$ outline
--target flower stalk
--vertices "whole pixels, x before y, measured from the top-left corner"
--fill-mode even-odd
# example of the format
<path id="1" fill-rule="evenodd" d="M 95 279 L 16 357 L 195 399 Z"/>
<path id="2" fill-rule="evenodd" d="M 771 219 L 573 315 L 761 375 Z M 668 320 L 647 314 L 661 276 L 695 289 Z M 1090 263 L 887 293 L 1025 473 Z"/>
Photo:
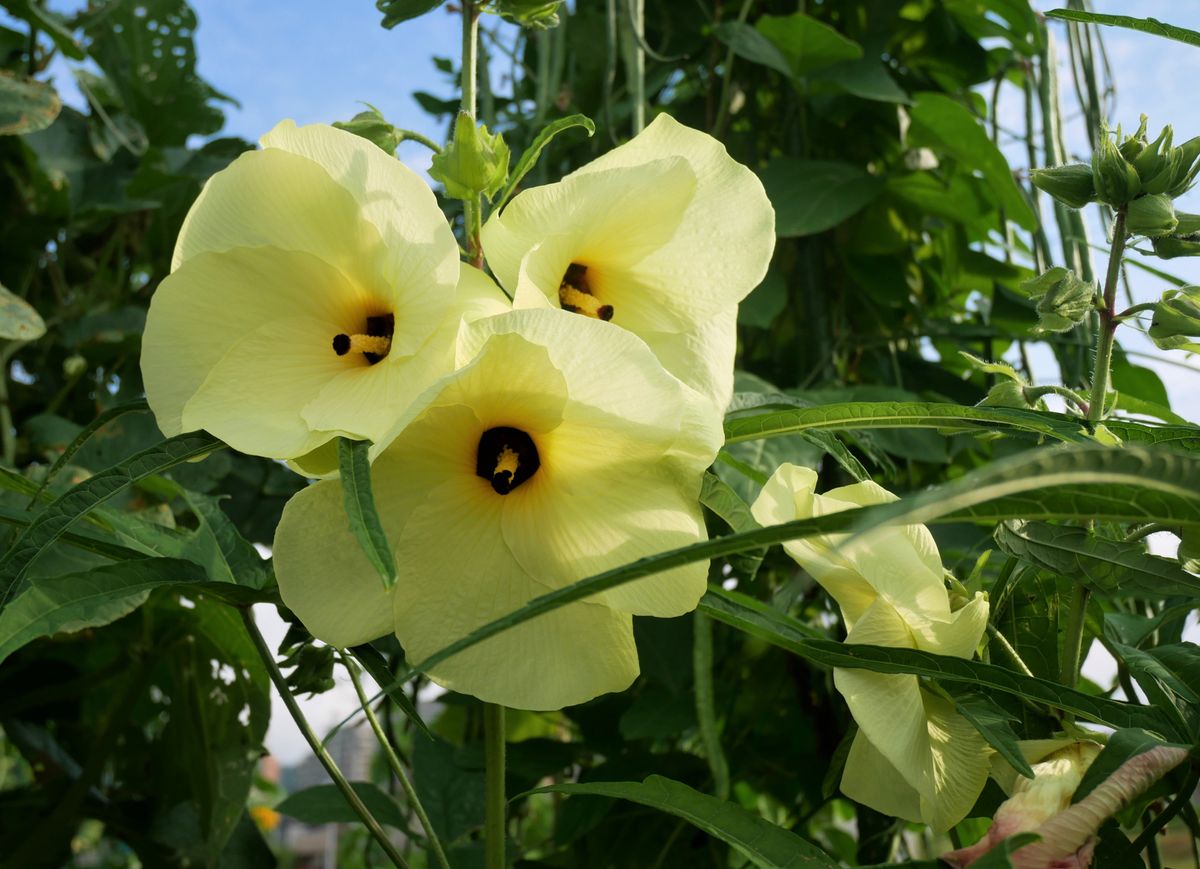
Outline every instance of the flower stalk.
<path id="1" fill-rule="evenodd" d="M 477 111 L 477 82 L 478 30 L 479 10 L 474 0 L 463 0 L 462 10 L 461 110 L 469 115 L 473 125 L 476 121 Z M 480 239 L 482 224 L 482 196 L 478 193 L 464 201 L 464 230 L 468 257 L 472 265 L 479 269 L 483 267 L 483 254 Z"/>
<path id="2" fill-rule="evenodd" d="M 484 727 L 486 782 L 485 851 L 487 869 L 504 869 L 506 862 L 506 817 L 505 762 L 506 737 L 505 726 L 505 707 L 500 704 L 484 704 Z"/>
<path id="3" fill-rule="evenodd" d="M 343 663 L 348 673 L 366 718 L 380 745 L 392 771 L 400 783 L 403 790 L 426 835 L 429 849 L 432 851 L 438 865 L 446 869 L 450 869 L 450 865 L 441 842 L 402 763 L 380 723 L 364 690 L 357 671 L 357 666 L 347 653 L 343 653 Z"/>
<path id="4" fill-rule="evenodd" d="M 311 727 L 289 689 L 272 652 L 262 635 L 249 608 L 241 608 L 241 615 L 248 633 L 268 672 L 270 678 L 302 735 L 308 743 L 313 753 L 325 769 L 351 808 L 360 819 L 394 865 L 406 869 L 408 865 L 379 823 L 362 801 Z"/>
<path id="5" fill-rule="evenodd" d="M 1126 242 L 1125 210 L 1117 210 L 1113 231 L 1113 236 L 1104 288 L 1104 306 L 1100 313 L 1101 326 L 1098 341 L 1089 407 L 1088 419 L 1094 422 L 1102 420 L 1110 378 L 1111 360 L 1116 328 L 1120 321 L 1115 308 L 1116 298 L 1121 262 Z"/>

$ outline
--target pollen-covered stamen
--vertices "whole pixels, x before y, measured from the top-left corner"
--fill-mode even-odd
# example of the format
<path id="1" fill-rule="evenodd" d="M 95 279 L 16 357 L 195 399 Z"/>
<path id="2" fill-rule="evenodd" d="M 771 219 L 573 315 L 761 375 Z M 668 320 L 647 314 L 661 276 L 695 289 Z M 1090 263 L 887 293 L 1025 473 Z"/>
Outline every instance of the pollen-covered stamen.
<path id="1" fill-rule="evenodd" d="M 614 312 L 612 305 L 604 304 L 594 296 L 587 277 L 587 267 L 573 262 L 565 272 L 559 288 L 560 307 L 565 310 L 606 321 L 611 320 Z"/>
<path id="2" fill-rule="evenodd" d="M 530 436 L 523 431 L 509 427 L 498 427 L 487 430 L 481 435 L 477 452 L 476 475 L 490 482 L 492 488 L 497 494 L 506 495 L 533 475 L 541 465 L 536 445 Z"/>
<path id="3" fill-rule="evenodd" d="M 378 363 L 390 350 L 394 328 L 394 314 L 388 314 L 367 316 L 365 334 L 353 334 L 341 333 L 334 336 L 332 343 L 333 350 L 339 356 L 344 356 L 351 352 L 361 352 L 370 364 Z"/>

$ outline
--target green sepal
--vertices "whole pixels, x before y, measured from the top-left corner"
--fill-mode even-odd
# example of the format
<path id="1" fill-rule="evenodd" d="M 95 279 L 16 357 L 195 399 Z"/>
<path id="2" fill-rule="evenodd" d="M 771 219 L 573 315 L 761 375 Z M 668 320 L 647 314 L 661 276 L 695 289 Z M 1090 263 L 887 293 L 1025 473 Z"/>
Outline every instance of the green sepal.
<path id="1" fill-rule="evenodd" d="M 485 125 L 476 125 L 470 113 L 460 112 L 456 120 L 453 139 L 442 152 L 433 157 L 430 175 L 444 185 L 447 196 L 468 201 L 482 194 L 490 201 L 508 179 L 510 152 L 500 133 L 490 134 Z"/>
<path id="2" fill-rule="evenodd" d="M 1126 228 L 1129 233 L 1154 238 L 1167 236 L 1175 232 L 1178 222 L 1171 197 L 1164 193 L 1140 196 L 1128 204 L 1126 220 Z"/>
<path id="3" fill-rule="evenodd" d="M 1148 335 L 1160 349 L 1183 349 L 1200 353 L 1200 345 L 1191 339 L 1200 338 L 1200 286 L 1188 286 L 1166 291 L 1156 306 Z"/>

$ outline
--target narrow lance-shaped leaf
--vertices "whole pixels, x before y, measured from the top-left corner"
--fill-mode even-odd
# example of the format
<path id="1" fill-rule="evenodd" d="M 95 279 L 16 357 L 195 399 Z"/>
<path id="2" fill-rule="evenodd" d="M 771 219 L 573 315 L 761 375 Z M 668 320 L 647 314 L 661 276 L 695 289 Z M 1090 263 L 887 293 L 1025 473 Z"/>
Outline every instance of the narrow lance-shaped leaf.
<path id="1" fill-rule="evenodd" d="M 534 167 L 541 153 L 554 137 L 564 131 L 573 127 L 582 127 L 590 138 L 595 133 L 594 121 L 582 114 L 573 114 L 566 117 L 554 120 L 540 131 L 529 146 L 522 154 L 504 187 L 499 194 L 494 205 L 493 213 L 498 213 L 513 194 L 520 182 Z"/>
<path id="2" fill-rule="evenodd" d="M 130 458 L 79 483 L 47 506 L 13 544 L 0 563 L 0 606 L 7 602 L 25 571 L 35 558 L 58 539 L 71 524 L 94 508 L 145 478 L 159 474 L 183 462 L 205 455 L 223 447 L 222 442 L 206 432 L 191 432 L 176 436 L 139 452 Z"/>
<path id="3" fill-rule="evenodd" d="M 700 502 L 715 513 L 735 532 L 741 532 L 757 529 L 761 527 L 754 518 L 749 507 L 730 486 L 711 473 L 706 473 L 703 479 Z M 729 560 L 735 570 L 744 580 L 753 580 L 765 555 L 766 548 L 740 553 Z"/>
<path id="4" fill-rule="evenodd" d="M 641 782 L 594 782 L 556 785 L 535 790 L 529 793 L 550 793 L 581 794 L 619 798 L 655 808 L 685 820 L 707 833 L 725 842 L 746 856 L 754 865 L 768 869 L 797 869 L 801 867 L 833 867 L 837 865 L 833 859 L 815 845 L 732 802 L 727 802 L 699 792 L 677 781 L 654 774 Z"/>
<path id="5" fill-rule="evenodd" d="M 1140 727 L 1170 736 L 1179 737 L 1177 725 L 1158 709 L 1093 696 L 1050 681 L 1024 675 L 996 665 L 914 650 L 858 644 L 845 644 L 826 639 L 814 639 L 805 628 L 793 619 L 751 598 L 711 587 L 698 608 L 703 613 L 818 664 L 892 674 L 913 674 L 948 682 L 957 682 L 1027 698 L 1112 727 Z"/>
<path id="6" fill-rule="evenodd" d="M 1046 17 L 1062 20 L 1125 28 L 1182 42 L 1200 48 L 1200 33 L 1188 29 L 1165 23 L 1153 18 L 1136 18 L 1128 16 L 1105 14 L 1073 9 L 1057 9 L 1046 12 Z"/>
<path id="7" fill-rule="evenodd" d="M 395 560 L 378 514 L 373 496 L 368 455 L 370 443 L 366 441 L 356 441 L 339 437 L 338 448 L 340 479 L 343 489 L 345 510 L 351 530 L 363 551 L 380 576 L 386 589 L 392 588 L 396 581 Z"/>
<path id="8" fill-rule="evenodd" d="M 995 750 L 1020 774 L 1030 779 L 1034 778 L 1034 771 L 1020 750 L 1018 739 L 1011 722 L 1017 720 L 985 693 L 969 692 L 952 697 L 956 710 L 966 718 Z"/>
<path id="9" fill-rule="evenodd" d="M 492 621 L 414 665 L 396 681 L 401 683 L 457 653 L 507 629 L 572 602 L 667 569 L 806 536 L 851 530 L 860 535 L 884 524 L 921 524 L 939 521 L 990 520 L 1021 517 L 1179 523 L 1200 526 L 1200 458 L 1159 450 L 1135 447 L 1080 446 L 1027 452 L 994 462 L 949 483 L 894 502 L 795 521 L 718 538 L 642 559 L 540 596 L 507 615 Z"/>

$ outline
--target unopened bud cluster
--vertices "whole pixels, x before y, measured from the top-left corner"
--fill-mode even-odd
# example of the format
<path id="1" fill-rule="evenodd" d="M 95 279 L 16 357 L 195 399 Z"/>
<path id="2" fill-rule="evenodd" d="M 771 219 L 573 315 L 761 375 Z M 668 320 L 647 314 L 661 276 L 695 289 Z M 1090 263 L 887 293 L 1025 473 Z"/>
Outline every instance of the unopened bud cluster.
<path id="1" fill-rule="evenodd" d="M 1133 135 L 1123 137 L 1119 126 L 1115 133 L 1103 130 L 1090 164 L 1075 164 L 1032 170 L 1031 179 L 1035 186 L 1071 208 L 1081 208 L 1090 202 L 1100 202 L 1127 213 L 1127 230 L 1132 234 L 1155 238 L 1166 237 L 1177 231 L 1178 217 L 1174 212 L 1173 201 L 1192 186 L 1200 169 L 1200 137 L 1193 138 L 1179 146 L 1174 146 L 1172 126 L 1166 126 L 1155 140 L 1149 141 L 1146 132 L 1147 118 L 1143 115 L 1138 129 Z"/>
<path id="2" fill-rule="evenodd" d="M 1021 288 L 1035 304 L 1039 319 L 1038 332 L 1066 332 L 1084 319 L 1096 307 L 1097 287 L 1093 282 L 1081 280 L 1071 271 L 1062 267 L 1056 267 L 1048 270 L 1038 277 L 1022 283 Z"/>

